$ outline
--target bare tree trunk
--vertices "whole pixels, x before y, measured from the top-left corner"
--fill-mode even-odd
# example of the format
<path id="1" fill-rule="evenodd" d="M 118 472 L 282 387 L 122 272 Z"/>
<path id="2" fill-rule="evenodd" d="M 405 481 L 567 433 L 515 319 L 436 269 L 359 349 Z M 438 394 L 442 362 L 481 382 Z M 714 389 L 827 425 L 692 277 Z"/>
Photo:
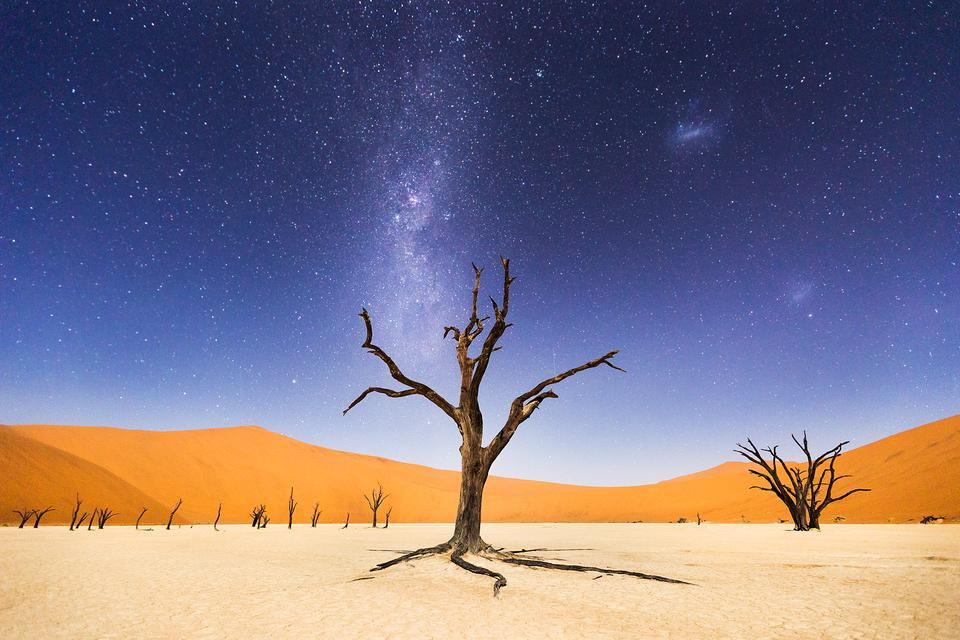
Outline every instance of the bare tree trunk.
<path id="1" fill-rule="evenodd" d="M 35 511 L 33 510 L 24 509 L 23 511 L 17 510 L 12 511 L 17 514 L 21 518 L 18 528 L 22 529 L 32 516 L 34 515 Z"/>
<path id="2" fill-rule="evenodd" d="M 385 518 L 385 523 L 383 528 L 385 529 L 389 527 L 390 516 L 392 512 L 392 506 L 387 512 Z"/>
<path id="3" fill-rule="evenodd" d="M 315 503 L 314 509 L 311 518 L 311 527 L 316 528 L 318 520 L 322 512 L 319 508 L 319 503 Z"/>
<path id="4" fill-rule="evenodd" d="M 54 507 L 51 506 L 41 511 L 35 511 L 34 513 L 35 519 L 34 523 L 33 528 L 38 528 L 42 517 L 50 511 L 55 510 Z"/>
<path id="5" fill-rule="evenodd" d="M 213 525 L 216 532 L 217 530 L 218 532 L 218 523 L 221 516 L 222 504 L 223 503 L 219 503 L 216 518 Z"/>
<path id="6" fill-rule="evenodd" d="M 100 510 L 96 507 L 94 511 L 90 516 L 90 518 L 88 524 L 88 531 L 92 530 L 92 528 L 94 524 L 94 520 L 97 515 L 99 511 Z"/>
<path id="7" fill-rule="evenodd" d="M 138 531 L 140 522 L 145 513 L 146 513 L 148 509 L 149 508 L 143 507 L 136 521 L 135 527 Z"/>
<path id="8" fill-rule="evenodd" d="M 72 531 L 74 530 L 75 526 L 79 526 L 76 522 L 79 512 L 80 507 L 82 503 L 79 497 L 79 495 L 77 492 L 76 500 L 76 504 L 74 509 L 72 512 L 71 521 L 69 530 Z"/>
<path id="9" fill-rule="evenodd" d="M 288 503 L 288 529 L 292 529 L 292 525 L 293 517 L 297 504 L 294 499 L 294 490 L 291 485 L 290 497 Z"/>
<path id="10" fill-rule="evenodd" d="M 168 520 L 166 527 L 167 530 L 170 530 L 173 518 L 175 514 L 181 505 L 182 503 L 182 498 L 180 498 L 170 514 Z"/>
<path id="11" fill-rule="evenodd" d="M 462 448 L 462 470 L 458 508 L 453 535 L 449 542 L 454 552 L 473 553 L 485 550 L 488 546 L 480 536 L 483 491 L 490 468 L 484 463 L 482 450 L 464 447 Z"/>
<path id="12" fill-rule="evenodd" d="M 350 513 L 348 512 L 346 516 L 346 520 L 344 525 L 343 525 L 342 529 L 346 529 L 348 527 L 350 518 Z"/>
<path id="13" fill-rule="evenodd" d="M 701 517 L 699 512 L 698 511 L 696 516 L 697 520 L 697 525 L 699 526 L 701 523 Z"/>

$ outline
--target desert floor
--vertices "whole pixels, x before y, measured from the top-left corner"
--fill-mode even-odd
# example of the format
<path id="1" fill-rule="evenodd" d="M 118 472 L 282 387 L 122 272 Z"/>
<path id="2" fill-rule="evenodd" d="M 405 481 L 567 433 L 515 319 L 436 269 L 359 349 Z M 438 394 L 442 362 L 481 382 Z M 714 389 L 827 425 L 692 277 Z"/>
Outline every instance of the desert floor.
<path id="1" fill-rule="evenodd" d="M 494 524 L 483 527 L 486 541 L 510 549 L 545 547 L 562 550 L 536 554 L 581 564 L 631 569 L 690 581 L 694 586 L 668 584 L 629 577 L 543 570 L 479 561 L 503 573 L 509 582 L 497 599 L 492 596 L 492 579 L 469 573 L 436 556 L 370 574 L 368 568 L 396 555 L 390 551 L 431 545 L 448 538 L 452 526 L 395 524 L 386 530 L 353 524 L 345 531 L 334 525 L 284 527 L 272 525 L 262 531 L 240 526 L 140 530 L 124 527 L 70 533 L 65 527 L 32 529 L 0 528 L 0 637 L 230 637 L 505 638 L 791 637 L 882 638 L 955 637 L 960 623 L 960 525 L 831 525 L 819 533 L 795 533 L 785 525 L 605 524 Z"/>

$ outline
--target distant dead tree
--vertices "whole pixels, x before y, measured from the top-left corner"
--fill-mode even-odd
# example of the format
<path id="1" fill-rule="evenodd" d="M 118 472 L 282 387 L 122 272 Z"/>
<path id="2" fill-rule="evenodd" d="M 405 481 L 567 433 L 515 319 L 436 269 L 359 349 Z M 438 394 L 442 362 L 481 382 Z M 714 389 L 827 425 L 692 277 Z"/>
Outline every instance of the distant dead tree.
<path id="1" fill-rule="evenodd" d="M 170 530 L 173 518 L 175 514 L 180 507 L 182 503 L 182 498 L 180 498 L 170 514 L 168 520 L 166 527 L 167 530 Z"/>
<path id="2" fill-rule="evenodd" d="M 294 490 L 292 486 L 291 487 L 290 495 L 288 503 L 288 529 L 292 529 L 293 516 L 298 503 L 294 499 Z"/>
<path id="3" fill-rule="evenodd" d="M 72 512 L 70 526 L 69 530 L 73 531 L 75 527 L 80 526 L 77 523 L 77 519 L 82 501 L 81 502 L 78 492 L 76 498 L 76 503 L 74 508 Z"/>
<path id="4" fill-rule="evenodd" d="M 699 512 L 697 512 L 696 517 L 697 521 L 697 525 L 700 526 L 701 524 L 701 517 Z"/>
<path id="5" fill-rule="evenodd" d="M 34 511 L 34 515 L 35 519 L 34 523 L 33 528 L 38 528 L 42 517 L 47 513 L 56 509 L 52 506 L 48 506 L 47 508 L 41 511 Z"/>
<path id="6" fill-rule="evenodd" d="M 24 528 L 24 526 L 34 514 L 36 510 L 23 509 L 25 510 L 13 510 L 13 513 L 17 514 L 21 518 L 18 528 Z"/>
<path id="7" fill-rule="evenodd" d="M 139 530 L 139 525 L 144 514 L 148 511 L 148 507 L 143 507 L 136 521 L 135 528 L 135 529 Z"/>
<path id="8" fill-rule="evenodd" d="M 215 531 L 218 531 L 218 523 L 221 516 L 222 504 L 223 503 L 219 503 L 218 505 L 218 509 L 217 514 L 215 520 L 213 524 Z"/>
<path id="9" fill-rule="evenodd" d="M 803 452 L 806 462 L 800 466 L 788 465 L 777 452 L 777 445 L 760 450 L 748 437 L 746 446 L 739 443 L 734 451 L 761 468 L 747 470 L 752 474 L 764 480 L 768 486 L 751 486 L 757 489 L 774 493 L 787 508 L 797 531 L 820 530 L 820 517 L 824 509 L 831 504 L 846 498 L 854 493 L 870 491 L 864 488 L 854 488 L 838 496 L 833 495 L 834 485 L 837 480 L 850 477 L 849 475 L 836 475 L 835 463 L 847 441 L 841 443 L 814 458 L 809 449 L 806 432 L 804 430 L 802 442 L 792 435 L 792 439 Z M 764 452 L 770 456 L 770 460 L 765 459 Z"/>
<path id="10" fill-rule="evenodd" d="M 926 515 L 921 519 L 920 523 L 923 524 L 937 523 L 941 523 L 945 520 L 945 516 Z"/>
<path id="11" fill-rule="evenodd" d="M 371 490 L 371 495 L 363 495 L 363 496 L 372 512 L 372 527 L 377 528 L 377 513 L 386 498 L 389 497 L 389 494 L 385 494 L 382 485 L 378 482 L 378 487 Z"/>
<path id="12" fill-rule="evenodd" d="M 348 511 L 346 515 L 346 519 L 345 523 L 341 529 L 345 529 L 348 528 L 349 523 L 350 519 L 350 514 Z"/>
<path id="13" fill-rule="evenodd" d="M 391 517 L 392 510 L 392 506 L 387 512 L 385 518 L 385 523 L 383 528 L 385 529 L 389 527 L 390 515 Z"/>
<path id="14" fill-rule="evenodd" d="M 264 511 L 261 518 L 260 523 L 258 528 L 263 529 L 261 528 L 266 528 L 270 520 L 270 518 L 268 514 Z"/>
<path id="15" fill-rule="evenodd" d="M 250 514 L 252 521 L 251 526 L 254 528 L 260 528 L 260 523 L 263 518 L 266 511 L 266 506 L 262 504 L 258 506 L 253 508 Z"/>
<path id="16" fill-rule="evenodd" d="M 99 512 L 99 508 L 95 508 L 93 512 L 90 516 L 88 523 L 88 531 L 92 530 L 92 528 L 95 523 L 95 519 L 97 516 Z"/>
<path id="17" fill-rule="evenodd" d="M 480 533 L 483 491 L 492 465 L 511 440 L 521 424 L 531 417 L 544 400 L 558 398 L 553 386 L 584 371 L 601 366 L 624 371 L 611 361 L 618 352 L 613 351 L 544 380 L 517 396 L 510 405 L 504 425 L 484 447 L 483 417 L 479 401 L 481 385 L 493 354 L 501 348 L 497 343 L 511 325 L 508 320 L 511 286 L 515 279 L 510 275 L 510 261 L 501 257 L 503 276 L 501 304 L 491 298 L 493 320 L 477 354 L 471 356 L 470 348 L 485 329 L 490 317 L 480 317 L 477 308 L 482 269 L 474 265 L 469 319 L 463 327 L 444 326 L 443 337 L 453 336 L 459 372 L 456 388 L 461 392 L 455 405 L 431 387 L 406 375 L 384 349 L 373 342 L 374 332 L 370 315 L 364 307 L 359 315 L 364 324 L 365 337 L 361 347 L 383 362 L 393 379 L 401 385 L 400 389 L 371 386 L 358 395 L 344 410 L 344 415 L 373 393 L 395 398 L 420 396 L 431 402 L 453 422 L 462 438 L 459 449 L 461 456 L 461 475 L 458 507 L 453 535 L 450 539 L 435 546 L 416 550 L 375 566 L 373 570 L 382 570 L 399 563 L 434 554 L 448 554 L 451 561 L 462 569 L 495 579 L 494 594 L 507 582 L 503 575 L 465 560 L 463 555 L 471 553 L 518 565 L 577 571 L 589 570 L 607 574 L 614 573 L 673 582 L 679 581 L 633 572 L 550 563 L 496 549 L 482 539 Z"/>
<path id="18" fill-rule="evenodd" d="M 100 508 L 100 514 L 98 518 L 98 529 L 103 529 L 106 524 L 110 518 L 114 517 L 119 514 L 112 511 L 108 508 Z"/>
<path id="19" fill-rule="evenodd" d="M 79 518 L 76 524 L 75 530 L 79 530 L 81 526 L 88 516 L 88 512 L 85 511 Z"/>
<path id="20" fill-rule="evenodd" d="M 846 518 L 842 516 L 837 516 L 833 519 L 834 523 L 840 523 L 844 521 L 845 521 Z"/>
<path id="21" fill-rule="evenodd" d="M 322 512 L 319 508 L 319 502 L 315 503 L 312 515 L 311 516 L 311 527 L 316 528 L 319 517 Z"/>
<path id="22" fill-rule="evenodd" d="M 681 517 L 677 519 L 676 523 L 681 524 L 687 523 L 688 519 L 684 517 Z"/>

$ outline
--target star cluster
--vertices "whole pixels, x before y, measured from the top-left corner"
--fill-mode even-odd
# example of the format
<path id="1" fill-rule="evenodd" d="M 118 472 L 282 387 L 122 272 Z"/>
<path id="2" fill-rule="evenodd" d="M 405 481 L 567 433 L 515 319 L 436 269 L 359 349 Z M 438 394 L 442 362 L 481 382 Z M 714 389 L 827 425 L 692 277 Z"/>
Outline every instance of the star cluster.
<path id="1" fill-rule="evenodd" d="M 170 428 L 256 423 L 318 444 L 450 468 L 457 467 L 457 430 L 426 401 L 372 398 L 343 418 L 339 411 L 362 387 L 390 382 L 378 361 L 363 352 L 359 307 L 370 309 L 379 342 L 408 372 L 454 398 L 457 390 L 452 343 L 441 341 L 442 327 L 466 319 L 472 261 L 485 267 L 485 294 L 498 295 L 498 254 L 511 256 L 517 276 L 509 329 L 486 382 L 487 425 L 495 425 L 512 397 L 548 376 L 618 347 L 627 375 L 595 370 L 563 384 L 497 463 L 495 473 L 582 483 L 638 483 L 717 463 L 746 432 L 763 442 L 806 427 L 819 443 L 853 438 L 855 444 L 956 412 L 960 389 L 960 97 L 957 11 L 946 3 L 904 3 L 868 8 L 832 3 L 714 7 L 678 2 L 596 5 L 576 3 L 71 3 L 21 2 L 2 13 L 0 97 L 0 420 Z"/>

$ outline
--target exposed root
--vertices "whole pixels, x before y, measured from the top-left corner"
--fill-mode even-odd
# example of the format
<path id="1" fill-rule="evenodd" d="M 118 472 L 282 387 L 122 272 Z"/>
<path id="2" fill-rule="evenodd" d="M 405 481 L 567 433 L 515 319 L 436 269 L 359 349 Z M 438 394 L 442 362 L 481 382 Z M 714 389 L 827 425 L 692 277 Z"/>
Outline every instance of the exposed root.
<path id="1" fill-rule="evenodd" d="M 513 564 L 531 567 L 569 571 L 588 572 L 595 572 L 605 575 L 625 575 L 644 579 L 676 584 L 692 584 L 687 582 L 662 576 L 625 570 L 570 564 L 561 564 L 538 559 L 515 557 L 509 554 L 498 553 L 490 558 Z"/>
<path id="2" fill-rule="evenodd" d="M 546 548 L 522 549 L 515 552 L 510 552 L 486 545 L 476 551 L 477 555 L 490 560 L 496 560 L 515 565 L 556 570 L 583 572 L 597 572 L 595 580 L 607 575 L 621 575 L 667 583 L 688 585 L 692 583 L 657 575 L 619 569 L 571 564 L 558 563 L 534 556 L 521 556 L 517 554 L 535 551 L 568 551 L 592 549 L 550 549 Z M 452 562 L 461 568 L 475 574 L 487 576 L 494 579 L 494 597 L 498 596 L 501 588 L 508 584 L 505 576 L 493 570 L 473 564 L 464 559 L 465 550 L 454 550 L 450 541 L 438 545 L 404 553 L 398 557 L 374 566 L 370 571 L 379 571 L 400 563 L 432 555 L 450 553 L 449 557 Z"/>
<path id="3" fill-rule="evenodd" d="M 536 552 L 546 551 L 550 552 L 565 551 L 592 551 L 595 549 L 589 548 L 540 548 L 526 549 L 522 549 L 510 551 L 509 553 L 514 554 Z M 502 549 L 493 549 L 496 551 L 502 551 Z"/>
<path id="4" fill-rule="evenodd" d="M 498 596 L 501 588 L 507 584 L 505 577 L 501 574 L 481 566 L 475 565 L 463 559 L 463 554 L 454 552 L 451 556 L 451 561 L 458 566 L 468 571 L 473 573 L 487 576 L 495 579 L 493 590 L 494 597 Z"/>
<path id="5" fill-rule="evenodd" d="M 396 558 L 376 565 L 369 571 L 377 571 L 382 570 L 400 563 L 430 555 L 442 553 L 450 550 L 451 546 L 448 542 L 432 547 L 424 548 L 406 553 Z"/>

